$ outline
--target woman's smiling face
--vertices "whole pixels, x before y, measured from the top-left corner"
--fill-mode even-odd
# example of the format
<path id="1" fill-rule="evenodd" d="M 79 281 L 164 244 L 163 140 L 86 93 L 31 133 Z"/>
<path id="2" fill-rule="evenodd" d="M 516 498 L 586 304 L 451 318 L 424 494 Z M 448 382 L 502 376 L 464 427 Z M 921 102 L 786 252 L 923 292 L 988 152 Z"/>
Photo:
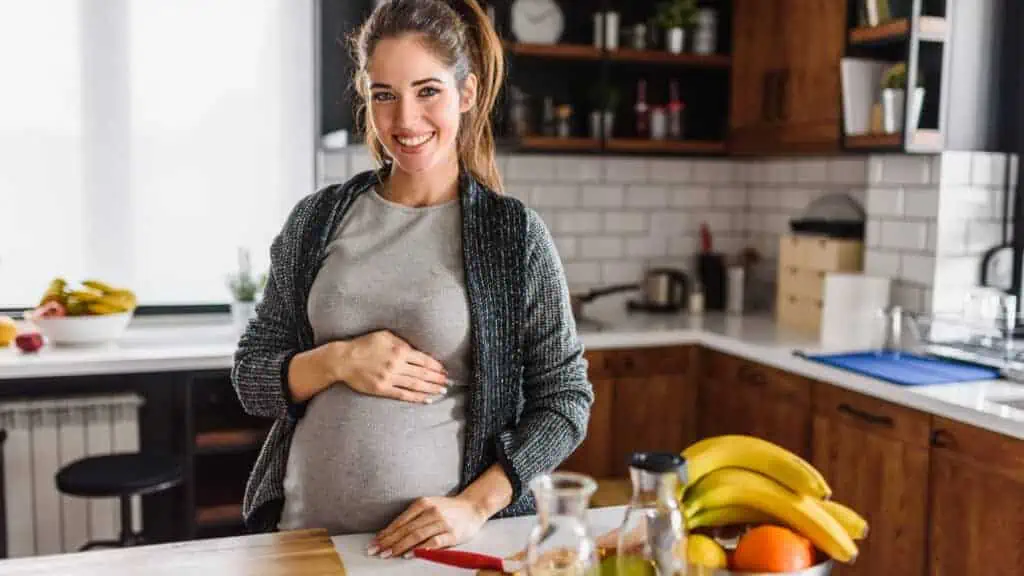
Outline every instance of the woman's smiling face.
<path id="1" fill-rule="evenodd" d="M 452 159 L 455 155 L 461 115 L 472 107 L 475 98 L 476 78 L 471 73 L 460 88 L 452 70 L 432 54 L 417 35 L 407 34 L 398 37 L 382 39 L 375 48 L 367 66 L 371 119 L 378 138 L 388 154 L 403 171 L 410 173 L 426 171 L 443 161 Z"/>

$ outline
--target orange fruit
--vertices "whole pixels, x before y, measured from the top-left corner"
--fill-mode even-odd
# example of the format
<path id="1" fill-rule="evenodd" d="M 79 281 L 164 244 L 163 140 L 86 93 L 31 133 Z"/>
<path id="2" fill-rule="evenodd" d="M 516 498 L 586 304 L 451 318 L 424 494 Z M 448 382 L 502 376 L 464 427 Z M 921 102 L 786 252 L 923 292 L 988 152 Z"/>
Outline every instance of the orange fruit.
<path id="1" fill-rule="evenodd" d="M 809 540 L 787 528 L 771 525 L 763 525 L 751 529 L 740 538 L 731 560 L 732 570 L 751 572 L 787 572 L 803 570 L 813 565 L 814 559 L 814 548 Z"/>

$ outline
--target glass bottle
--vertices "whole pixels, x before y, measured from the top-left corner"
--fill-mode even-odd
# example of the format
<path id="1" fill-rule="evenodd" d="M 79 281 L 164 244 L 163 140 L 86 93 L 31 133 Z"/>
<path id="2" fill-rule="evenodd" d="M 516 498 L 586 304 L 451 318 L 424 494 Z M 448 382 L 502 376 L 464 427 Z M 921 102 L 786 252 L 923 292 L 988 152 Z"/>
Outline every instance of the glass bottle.
<path id="1" fill-rule="evenodd" d="M 678 506 L 678 491 L 686 482 L 687 477 L 685 460 L 677 454 L 654 452 L 633 453 L 630 465 L 630 475 L 632 486 L 632 496 L 619 531 L 616 552 L 617 574 L 636 574 L 643 573 L 660 576 L 678 576 L 687 574 L 686 553 L 686 535 L 684 517 Z"/>
<path id="2" fill-rule="evenodd" d="M 529 484 L 537 502 L 537 522 L 530 534 L 527 547 L 527 575 L 532 576 L 599 576 L 599 566 L 596 545 L 587 523 L 587 512 L 591 498 L 596 489 L 596 483 L 588 476 L 572 473 L 556 472 L 549 475 L 538 476 Z"/>
<path id="3" fill-rule="evenodd" d="M 637 137 L 642 138 L 648 138 L 650 133 L 649 119 L 650 113 L 646 98 L 646 82 L 643 78 L 638 81 L 636 102 L 634 106 L 635 118 L 635 129 Z"/>

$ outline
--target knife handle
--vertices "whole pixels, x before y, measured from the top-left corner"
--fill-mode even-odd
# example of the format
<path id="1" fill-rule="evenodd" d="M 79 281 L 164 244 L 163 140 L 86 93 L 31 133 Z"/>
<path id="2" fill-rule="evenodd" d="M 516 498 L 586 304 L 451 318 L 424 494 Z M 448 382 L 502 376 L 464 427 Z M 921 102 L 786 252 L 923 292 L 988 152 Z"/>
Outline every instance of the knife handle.
<path id="1" fill-rule="evenodd" d="M 421 549 L 414 549 L 414 556 L 422 559 L 467 569 L 488 570 L 502 571 L 503 567 L 501 558 L 477 553 L 455 550 Z"/>

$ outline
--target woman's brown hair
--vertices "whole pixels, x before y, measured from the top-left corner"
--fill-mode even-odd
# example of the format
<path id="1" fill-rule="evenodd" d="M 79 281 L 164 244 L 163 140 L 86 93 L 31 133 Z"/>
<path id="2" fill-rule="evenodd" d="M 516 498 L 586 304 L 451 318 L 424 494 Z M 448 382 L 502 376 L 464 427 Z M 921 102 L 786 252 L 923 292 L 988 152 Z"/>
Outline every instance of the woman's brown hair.
<path id="1" fill-rule="evenodd" d="M 500 39 L 486 14 L 476 0 L 388 0 L 378 6 L 354 37 L 354 49 L 357 66 L 354 83 L 361 100 L 363 126 L 372 155 L 380 167 L 386 162 L 386 153 L 374 130 L 370 115 L 366 69 L 370 58 L 380 40 L 410 33 L 422 35 L 425 46 L 452 70 L 460 87 L 471 72 L 478 77 L 477 99 L 473 108 L 461 118 L 457 142 L 459 162 L 477 179 L 494 191 L 501 191 L 501 182 L 495 160 L 495 145 L 490 119 L 504 75 L 504 61 Z"/>

